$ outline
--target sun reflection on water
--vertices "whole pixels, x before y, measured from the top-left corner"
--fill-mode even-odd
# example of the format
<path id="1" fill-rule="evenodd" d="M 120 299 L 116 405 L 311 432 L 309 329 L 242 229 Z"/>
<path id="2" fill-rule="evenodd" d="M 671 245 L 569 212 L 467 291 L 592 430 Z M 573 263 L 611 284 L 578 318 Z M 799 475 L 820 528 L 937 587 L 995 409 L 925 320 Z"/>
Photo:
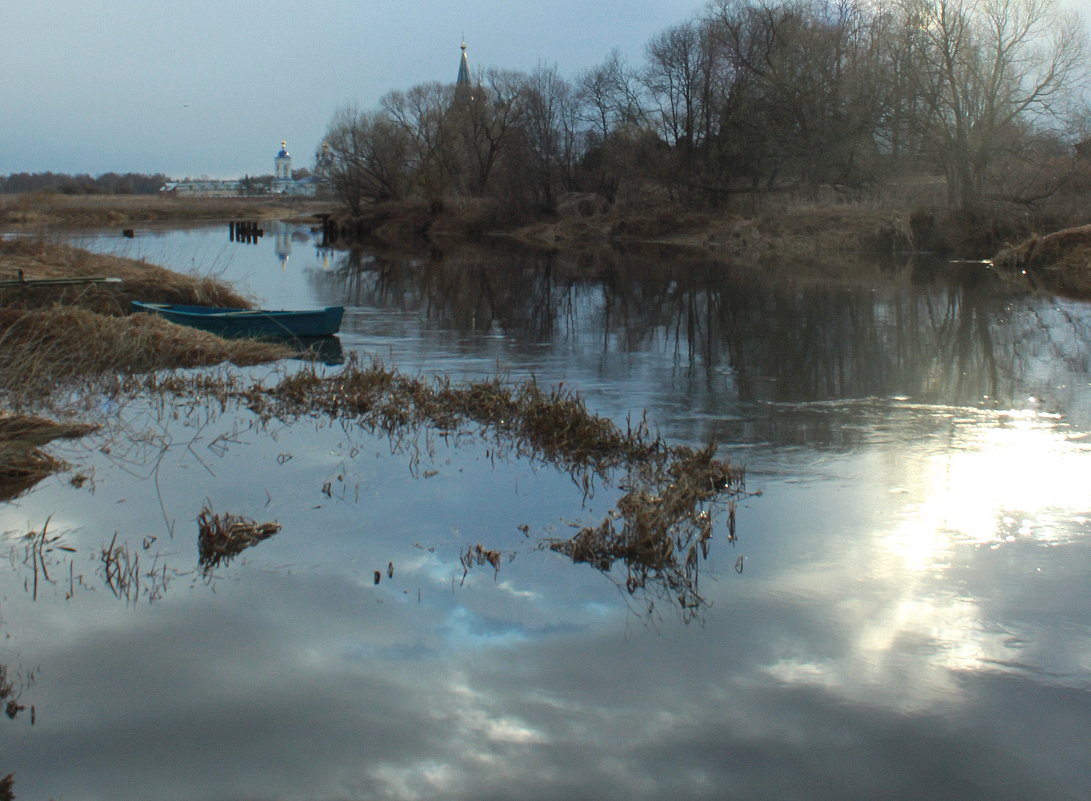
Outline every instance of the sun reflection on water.
<path id="1" fill-rule="evenodd" d="M 873 483 L 873 502 L 862 500 L 872 516 L 873 536 L 844 541 L 838 560 L 819 576 L 811 569 L 780 579 L 823 599 L 845 647 L 822 659 L 808 652 L 784 653 L 766 671 L 781 682 L 823 687 L 850 701 L 909 713 L 945 705 L 952 709 L 966 700 L 960 674 L 1003 671 L 1039 676 L 1043 682 L 1062 674 L 1078 684 L 1086 681 L 1086 649 L 1075 647 L 1060 653 L 1020 608 L 1021 600 L 1051 591 L 1043 549 L 1077 545 L 1087 536 L 1091 504 L 1085 473 L 1091 445 L 1060 416 L 1031 410 L 980 412 L 961 410 L 951 416 L 948 429 L 934 434 L 933 446 L 902 448 L 894 438 L 863 459 Z"/>
<path id="2" fill-rule="evenodd" d="M 1000 544 L 1027 537 L 1040 542 L 1058 541 L 1070 536 L 1073 524 L 1091 508 L 1084 468 L 1091 448 L 1078 437 L 1072 437 L 1058 415 L 1025 410 L 998 413 L 994 425 L 975 425 L 954 430 L 949 446 L 928 456 L 917 468 L 921 500 L 887 539 L 887 548 L 902 558 L 904 568 L 922 570 L 942 562 L 953 544 Z"/>

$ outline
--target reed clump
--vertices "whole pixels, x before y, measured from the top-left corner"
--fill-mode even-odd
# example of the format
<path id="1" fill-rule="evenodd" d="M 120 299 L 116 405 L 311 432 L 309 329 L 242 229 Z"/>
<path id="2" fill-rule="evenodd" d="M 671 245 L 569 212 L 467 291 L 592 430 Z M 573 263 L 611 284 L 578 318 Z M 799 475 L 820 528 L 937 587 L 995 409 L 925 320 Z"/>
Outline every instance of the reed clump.
<path id="1" fill-rule="evenodd" d="M 610 572 L 618 562 L 627 571 L 623 585 L 630 594 L 654 585 L 654 589 L 664 592 L 684 610 L 697 609 L 703 602 L 699 592 L 698 577 L 700 563 L 708 556 L 713 537 L 715 504 L 726 496 L 734 496 L 743 490 L 744 478 L 742 471 L 715 458 L 716 446 L 711 444 L 700 450 L 683 447 L 671 448 L 669 459 L 657 464 L 643 465 L 628 484 L 628 490 L 611 513 L 599 525 L 583 527 L 571 538 L 549 542 L 550 549 L 568 556 L 575 562 L 587 563 L 604 572 Z M 727 500 L 727 540 L 735 540 L 735 500 Z"/>
<path id="2" fill-rule="evenodd" d="M 1057 231 L 1043 236 L 1034 236 L 1000 251 L 991 260 L 994 267 L 1010 276 L 1018 276 L 1035 287 L 1053 293 L 1081 300 L 1091 299 L 1091 224 Z"/>
<path id="3" fill-rule="evenodd" d="M 13 682 L 8 679 L 6 665 L 0 664 L 0 707 L 9 718 L 14 720 L 25 707 L 18 703 L 18 692 Z M 5 781 L 7 791 L 10 792 L 12 777 L 9 773 L 0 783 L 0 801 L 4 800 Z"/>
<path id="4" fill-rule="evenodd" d="M 228 562 L 240 553 L 277 533 L 282 528 L 278 522 L 259 523 L 247 517 L 228 513 L 220 514 L 214 512 L 206 505 L 197 517 L 199 564 L 207 573 L 217 567 Z"/>
<path id="5" fill-rule="evenodd" d="M 500 440 L 514 443 L 519 453 L 531 454 L 560 465 L 603 470 L 623 462 L 659 458 L 668 452 L 660 438 L 651 436 L 645 421 L 622 431 L 612 421 L 590 413 L 576 391 L 560 386 L 545 390 L 534 379 L 514 384 L 497 379 L 457 384 L 446 377 L 430 378 L 406 376 L 377 362 L 366 368 L 352 360 L 336 375 L 320 376 L 312 370 L 302 370 L 269 388 L 255 387 L 246 393 L 246 401 L 253 410 L 268 417 L 317 412 L 336 418 L 349 418 L 371 429 L 392 433 L 408 427 L 426 425 L 442 431 L 461 431 L 476 423 Z"/>

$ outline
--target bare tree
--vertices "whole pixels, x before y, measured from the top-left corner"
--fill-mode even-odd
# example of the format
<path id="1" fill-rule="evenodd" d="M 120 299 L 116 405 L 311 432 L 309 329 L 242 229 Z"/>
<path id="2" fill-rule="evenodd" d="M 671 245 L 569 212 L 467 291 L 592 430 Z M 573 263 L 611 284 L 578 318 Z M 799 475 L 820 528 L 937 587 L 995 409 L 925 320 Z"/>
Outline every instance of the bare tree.
<path id="1" fill-rule="evenodd" d="M 410 185 L 409 165 L 411 148 L 409 139 L 396 123 L 386 116 L 376 112 L 363 112 L 355 108 L 344 108 L 337 113 L 325 136 L 329 154 L 325 168 L 333 190 L 354 214 L 359 214 L 365 201 L 399 199 L 405 195 Z"/>
<path id="2" fill-rule="evenodd" d="M 555 205 L 558 191 L 572 188 L 575 164 L 579 154 L 578 124 L 576 95 L 571 85 L 560 76 L 555 65 L 540 65 L 527 78 L 524 94 L 525 105 L 522 126 L 528 154 L 532 158 L 539 203 L 543 208 L 552 209 Z"/>
<path id="3" fill-rule="evenodd" d="M 914 75 L 916 94 L 923 102 L 924 117 L 917 119 L 931 150 L 946 174 L 950 202 L 964 210 L 976 210 L 987 196 L 996 165 L 1038 126 L 1047 126 L 1060 117 L 1086 78 L 1087 36 L 1079 16 L 1062 10 L 1054 0 L 908 0 L 905 9 L 906 24 L 913 26 L 921 67 Z"/>
<path id="4" fill-rule="evenodd" d="M 381 101 L 382 108 L 412 142 L 411 164 L 415 184 L 428 199 L 442 198 L 451 184 L 456 167 L 451 158 L 451 130 L 448 114 L 455 101 L 454 86 L 433 82 L 417 85 L 405 92 L 396 91 L 386 94 Z"/>
<path id="5" fill-rule="evenodd" d="M 576 92 L 580 107 L 580 119 L 590 126 L 590 131 L 599 144 L 623 127 L 642 124 L 644 120 L 644 109 L 635 72 L 626 65 L 616 47 L 601 64 L 580 72 L 576 80 Z"/>
<path id="6" fill-rule="evenodd" d="M 455 157 L 459 160 L 463 191 L 473 194 L 485 194 L 492 171 L 506 144 L 510 132 L 521 120 L 525 111 L 524 76 L 512 71 L 485 70 L 484 79 L 472 92 L 457 93 L 447 116 L 452 135 L 451 144 L 456 150 Z"/>

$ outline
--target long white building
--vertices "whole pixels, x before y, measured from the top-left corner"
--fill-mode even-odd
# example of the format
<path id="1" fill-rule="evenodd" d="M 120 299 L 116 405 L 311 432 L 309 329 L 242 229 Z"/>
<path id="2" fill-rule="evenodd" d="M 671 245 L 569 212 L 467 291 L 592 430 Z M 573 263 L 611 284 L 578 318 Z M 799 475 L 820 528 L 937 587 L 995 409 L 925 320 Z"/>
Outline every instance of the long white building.
<path id="1" fill-rule="evenodd" d="M 291 159 L 286 140 L 282 140 L 280 148 L 274 158 L 273 180 L 270 187 L 256 185 L 245 179 L 187 179 L 180 181 L 167 182 L 160 189 L 160 194 L 176 196 L 211 197 L 239 197 L 269 192 L 273 194 L 308 197 L 315 195 L 321 182 L 318 178 L 312 177 L 297 179 L 292 179 Z"/>

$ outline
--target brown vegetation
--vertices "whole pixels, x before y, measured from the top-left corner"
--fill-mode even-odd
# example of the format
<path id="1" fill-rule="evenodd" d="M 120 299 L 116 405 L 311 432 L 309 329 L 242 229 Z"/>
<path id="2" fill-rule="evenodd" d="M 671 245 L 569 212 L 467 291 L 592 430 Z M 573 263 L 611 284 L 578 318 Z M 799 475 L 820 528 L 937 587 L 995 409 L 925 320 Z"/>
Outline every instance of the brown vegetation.
<path id="1" fill-rule="evenodd" d="M 55 439 L 80 437 L 95 429 L 94 425 L 75 423 L 59 423 L 35 416 L 19 415 L 2 415 L 0 419 L 0 502 L 15 497 L 57 470 L 63 468 L 64 464 L 41 450 L 42 446 Z"/>
<path id="2" fill-rule="evenodd" d="M 176 367 L 210 365 L 228 361 L 238 364 L 252 364 L 284 357 L 292 352 L 283 346 L 246 340 L 229 341 L 195 329 L 177 326 L 150 315 L 127 315 L 131 299 L 235 305 L 248 305 L 236 292 L 214 279 L 184 276 L 154 265 L 108 256 L 94 255 L 72 247 L 35 240 L 1 240 L 0 245 L 0 278 L 42 278 L 104 276 L 122 278 L 118 283 L 38 287 L 28 286 L 0 287 L 0 395 L 9 409 L 47 407 L 60 390 L 88 384 L 117 381 L 120 374 Z M 56 424 L 38 418 L 0 417 L 0 497 L 10 497 L 28 488 L 61 465 L 38 448 L 56 436 L 80 436 L 88 427 Z"/>
<path id="3" fill-rule="evenodd" d="M 201 511 L 198 517 L 198 540 L 199 564 L 206 574 L 222 564 L 226 564 L 243 551 L 270 537 L 282 528 L 277 522 L 259 523 L 247 517 L 226 513 L 222 514 L 214 513 L 206 506 Z"/>
<path id="4" fill-rule="evenodd" d="M 249 307 L 251 302 L 224 283 L 212 277 L 182 274 L 147 262 L 94 253 L 68 245 L 52 243 L 41 239 L 22 239 L 0 240 L 0 281 L 22 278 L 31 281 L 35 279 L 103 277 L 120 278 L 121 282 L 60 286 L 0 286 L 0 306 L 9 309 L 40 309 L 60 305 L 80 308 L 108 315 L 129 315 L 131 300 L 220 306 Z"/>
<path id="5" fill-rule="evenodd" d="M 666 447 L 659 439 L 650 437 L 644 422 L 622 431 L 610 421 L 589 412 L 576 392 L 560 386 L 545 390 L 532 380 L 512 385 L 497 379 L 455 385 L 445 378 L 408 377 L 377 362 L 366 369 L 351 360 L 339 373 L 325 377 L 312 370 L 301 370 L 272 387 L 253 387 L 242 395 L 252 410 L 265 417 L 320 412 L 334 418 L 348 418 L 361 425 L 390 434 L 409 427 L 426 425 L 443 431 L 458 432 L 468 421 L 486 426 L 525 454 L 532 454 L 558 465 L 605 470 L 620 463 L 659 459 Z"/>
<path id="6" fill-rule="evenodd" d="M 104 315 L 77 308 L 55 307 L 34 311 L 0 309 L 0 391 L 10 399 L 24 399 L 28 401 L 74 382 L 113 373 L 143 372 L 157 369 L 210 365 L 228 361 L 240 365 L 260 363 L 289 355 L 291 351 L 283 346 L 251 340 L 225 340 L 209 333 L 178 326 L 156 316 L 140 314 L 122 318 Z"/>
<path id="7" fill-rule="evenodd" d="M 246 219 L 273 219 L 288 216 L 310 216 L 317 212 L 328 211 L 328 203 L 313 200 L 263 197 L 249 198 L 184 198 L 149 195 L 61 195 L 49 193 L 30 193 L 18 195 L 0 195 L 0 225 L 8 228 L 36 230 L 40 228 L 62 226 L 102 226 L 126 223 Z"/>
<path id="8" fill-rule="evenodd" d="M 593 474 L 605 477 L 620 469 L 626 494 L 600 525 L 585 527 L 570 540 L 549 541 L 549 548 L 609 573 L 620 562 L 627 574 L 620 582 L 630 593 L 644 592 L 679 605 L 688 617 L 703 604 L 698 587 L 699 561 L 708 555 L 714 526 L 713 508 L 726 502 L 728 539 L 734 539 L 734 497 L 743 491 L 743 472 L 715 456 L 714 445 L 701 450 L 670 445 L 650 433 L 644 422 L 621 429 L 611 421 L 590 413 L 577 393 L 560 386 L 546 391 L 532 380 L 510 385 L 497 379 L 455 385 L 445 378 L 407 377 L 376 362 L 366 369 L 351 361 L 339 372 L 328 376 L 304 369 L 268 387 L 259 384 L 247 387 L 211 382 L 201 377 L 161 379 L 151 376 L 144 385 L 147 390 L 237 399 L 265 418 L 290 418 L 320 414 L 388 435 L 393 442 L 414 441 L 413 432 L 425 426 L 456 437 L 476 432 L 503 450 L 512 447 L 517 455 L 544 460 L 568 472 L 585 491 L 591 491 Z M 461 558 L 465 569 L 486 562 L 499 569 L 500 553 L 479 545 Z"/>
<path id="9" fill-rule="evenodd" d="M 1091 224 L 1059 231 L 1043 236 L 1034 236 L 1017 245 L 1002 250 L 992 260 L 996 268 L 1009 274 L 1017 274 L 1023 276 L 1034 286 L 1059 295 L 1086 300 L 1091 299 Z"/>

